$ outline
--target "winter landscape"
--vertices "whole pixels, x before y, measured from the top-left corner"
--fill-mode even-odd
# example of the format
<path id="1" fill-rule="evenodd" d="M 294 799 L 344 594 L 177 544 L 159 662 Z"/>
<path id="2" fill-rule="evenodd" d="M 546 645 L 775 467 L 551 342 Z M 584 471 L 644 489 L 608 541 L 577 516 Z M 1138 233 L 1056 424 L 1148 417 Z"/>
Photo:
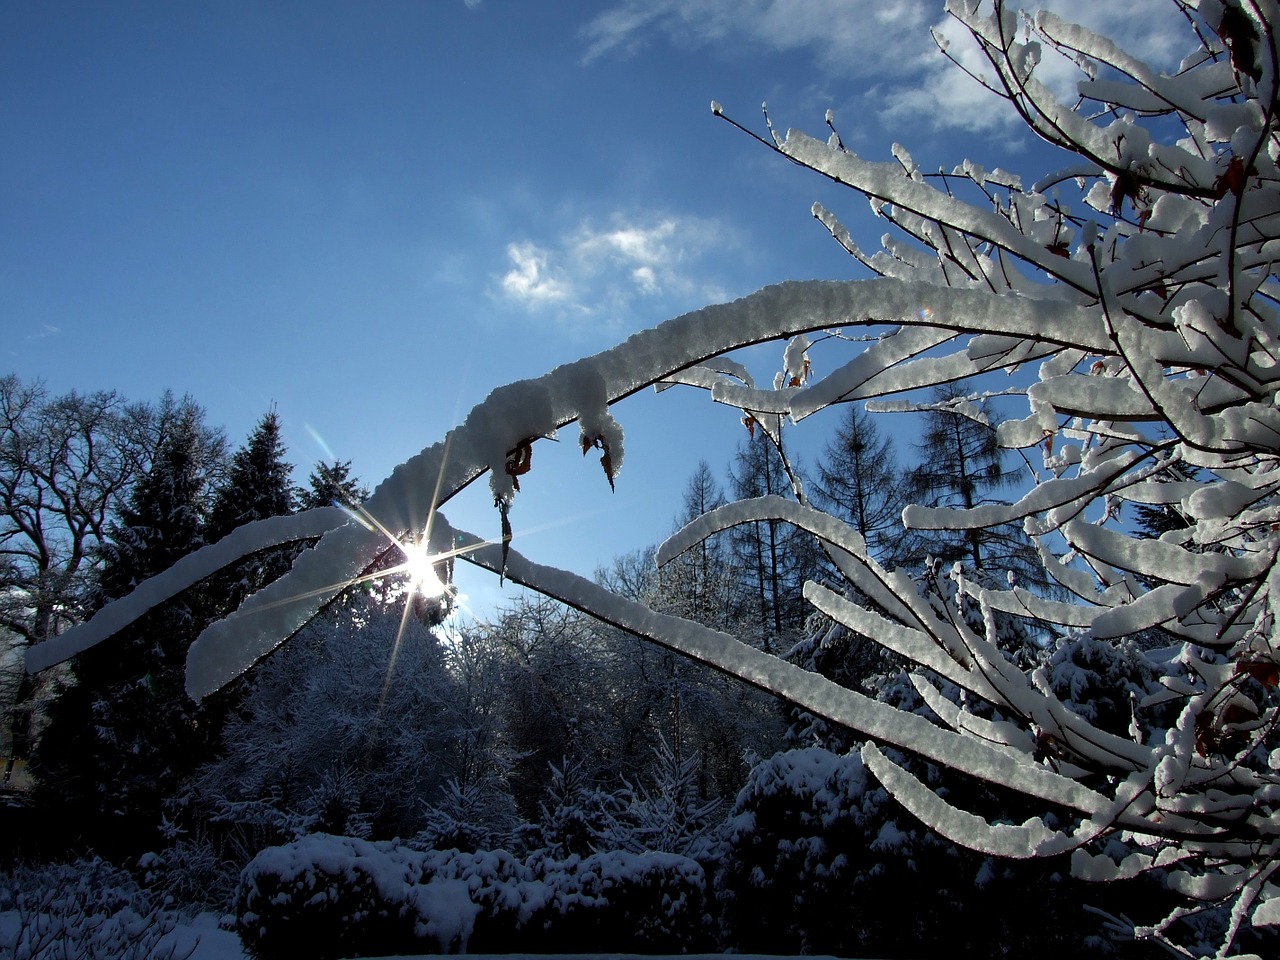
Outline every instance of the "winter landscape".
<path id="1" fill-rule="evenodd" d="M 349 458 L 325 455 L 293 479 L 287 419 L 273 402 L 237 445 L 193 393 L 149 400 L 50 382 L 19 365 L 0 380 L 0 684 L 5 714 L 0 830 L 0 955 L 17 957 L 314 958 L 440 954 L 1251 957 L 1280 956 L 1280 409 L 1280 10 L 1274 0 L 1159 0 L 1133 8 L 1161 47 L 1136 52 L 1103 33 L 1091 2 L 1023 12 L 998 0 L 953 0 L 871 18 L 883 31 L 933 25 L 933 55 L 986 110 L 1004 112 L 1035 147 L 992 125 L 985 158 L 918 164 L 907 132 L 875 161 L 833 108 L 793 130 L 711 99 L 701 119 L 758 160 L 761 181 L 814 184 L 811 228 L 843 259 L 838 279 L 771 277 L 740 297 L 709 297 L 553 363 L 486 383 L 487 394 L 378 482 Z M 585 21 L 582 62 L 637 55 L 651 41 L 729 43 L 752 16 L 787 37 L 784 4 L 620 4 Z M 594 513 L 541 540 L 527 504 L 671 489 L 636 545 Z M 489 294 L 571 310 L 573 276 L 532 245 L 510 244 L 510 268 Z M 574 249 L 610 248 L 638 291 L 677 287 L 655 239 L 616 225 Z M 795 5 L 825 22 L 818 46 L 865 30 L 868 4 Z M 690 409 L 719 411 L 719 444 Z M 574 567 L 603 541 L 614 551 L 587 571 Z M 457 15 L 487 16 L 493 3 L 469 0 Z M 636 310 L 635 290 L 609 309 Z"/>

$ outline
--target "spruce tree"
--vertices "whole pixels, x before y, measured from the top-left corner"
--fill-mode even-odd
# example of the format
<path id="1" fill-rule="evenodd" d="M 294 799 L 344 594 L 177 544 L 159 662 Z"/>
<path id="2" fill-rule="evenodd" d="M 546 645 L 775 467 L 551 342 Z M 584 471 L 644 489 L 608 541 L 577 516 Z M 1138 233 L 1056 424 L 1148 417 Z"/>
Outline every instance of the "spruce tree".
<path id="1" fill-rule="evenodd" d="M 298 489 L 296 498 L 299 511 L 332 505 L 351 506 L 360 503 L 369 497 L 369 491 L 358 479 L 350 475 L 351 461 L 335 461 L 331 463 L 319 462 L 308 478 L 309 487 Z"/>
<path id="2" fill-rule="evenodd" d="M 286 450 L 280 435 L 279 415 L 272 408 L 258 423 L 245 445 L 234 454 L 226 483 L 218 490 L 208 520 L 207 535 L 210 542 L 215 542 L 245 523 L 290 513 L 293 507 L 293 489 L 289 479 L 292 467 L 284 458 Z"/>
<path id="3" fill-rule="evenodd" d="M 136 854 L 157 841 L 163 804 L 210 746 L 200 709 L 184 694 L 185 649 L 207 619 L 198 586 L 153 610 L 107 643 L 90 648 L 71 661 L 74 683 L 53 704 L 34 759 L 42 805 L 78 831 L 63 842 L 85 841 L 101 852 Z M 99 605 L 129 592 L 138 584 L 202 545 L 206 480 L 213 466 L 204 455 L 220 448 L 203 425 L 203 410 L 187 401 L 167 429 L 147 474 L 137 483 L 103 545 L 96 593 Z"/>
<path id="4" fill-rule="evenodd" d="M 294 489 L 290 480 L 291 466 L 285 459 L 286 449 L 281 438 L 280 419 L 273 408 L 262 417 L 244 445 L 233 454 L 226 481 L 216 493 L 206 526 L 206 540 L 216 542 L 244 524 L 291 513 L 294 502 Z M 278 577 L 288 570 L 297 552 L 296 546 L 268 550 L 248 558 L 237 566 L 221 574 L 211 582 L 210 591 L 218 617 L 233 611 L 245 597 Z"/>

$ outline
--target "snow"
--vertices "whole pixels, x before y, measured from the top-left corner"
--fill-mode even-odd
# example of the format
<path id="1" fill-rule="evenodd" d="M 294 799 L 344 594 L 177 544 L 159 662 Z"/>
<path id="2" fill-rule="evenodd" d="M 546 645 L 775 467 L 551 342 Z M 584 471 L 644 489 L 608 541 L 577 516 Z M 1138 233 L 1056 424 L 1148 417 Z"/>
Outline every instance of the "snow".
<path id="1" fill-rule="evenodd" d="M 26 655 L 26 669 L 31 674 L 57 664 L 105 640 L 155 607 L 194 584 L 243 557 L 269 547 L 321 536 L 350 520 L 350 514 L 341 508 L 323 507 L 288 516 L 273 517 L 244 525 L 217 542 L 184 557 L 168 569 L 141 583 L 128 595 L 105 606 L 89 620 L 55 637 L 29 648 Z"/>

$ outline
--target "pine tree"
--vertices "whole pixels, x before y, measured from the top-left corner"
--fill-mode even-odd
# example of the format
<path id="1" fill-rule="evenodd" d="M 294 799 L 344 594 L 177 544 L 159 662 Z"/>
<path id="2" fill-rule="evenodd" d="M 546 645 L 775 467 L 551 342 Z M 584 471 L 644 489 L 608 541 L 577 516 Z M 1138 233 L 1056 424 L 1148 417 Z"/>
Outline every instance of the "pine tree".
<path id="1" fill-rule="evenodd" d="M 308 478 L 309 487 L 298 489 L 296 496 L 297 508 L 303 510 L 334 505 L 348 506 L 360 503 L 369 497 L 369 491 L 358 479 L 350 475 L 351 461 L 335 461 L 331 463 L 319 462 Z"/>

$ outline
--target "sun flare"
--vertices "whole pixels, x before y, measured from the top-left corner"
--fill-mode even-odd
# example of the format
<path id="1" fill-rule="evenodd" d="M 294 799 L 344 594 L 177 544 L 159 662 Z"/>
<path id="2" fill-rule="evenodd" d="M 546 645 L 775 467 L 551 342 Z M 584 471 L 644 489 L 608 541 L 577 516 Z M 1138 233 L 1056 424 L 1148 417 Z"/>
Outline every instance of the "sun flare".
<path id="1" fill-rule="evenodd" d="M 404 569 L 408 576 L 411 588 L 416 594 L 426 598 L 435 598 L 443 596 L 448 589 L 438 576 L 435 565 L 439 558 L 431 555 L 422 545 L 411 543 L 407 544 L 401 543 L 400 547 L 405 557 Z"/>

